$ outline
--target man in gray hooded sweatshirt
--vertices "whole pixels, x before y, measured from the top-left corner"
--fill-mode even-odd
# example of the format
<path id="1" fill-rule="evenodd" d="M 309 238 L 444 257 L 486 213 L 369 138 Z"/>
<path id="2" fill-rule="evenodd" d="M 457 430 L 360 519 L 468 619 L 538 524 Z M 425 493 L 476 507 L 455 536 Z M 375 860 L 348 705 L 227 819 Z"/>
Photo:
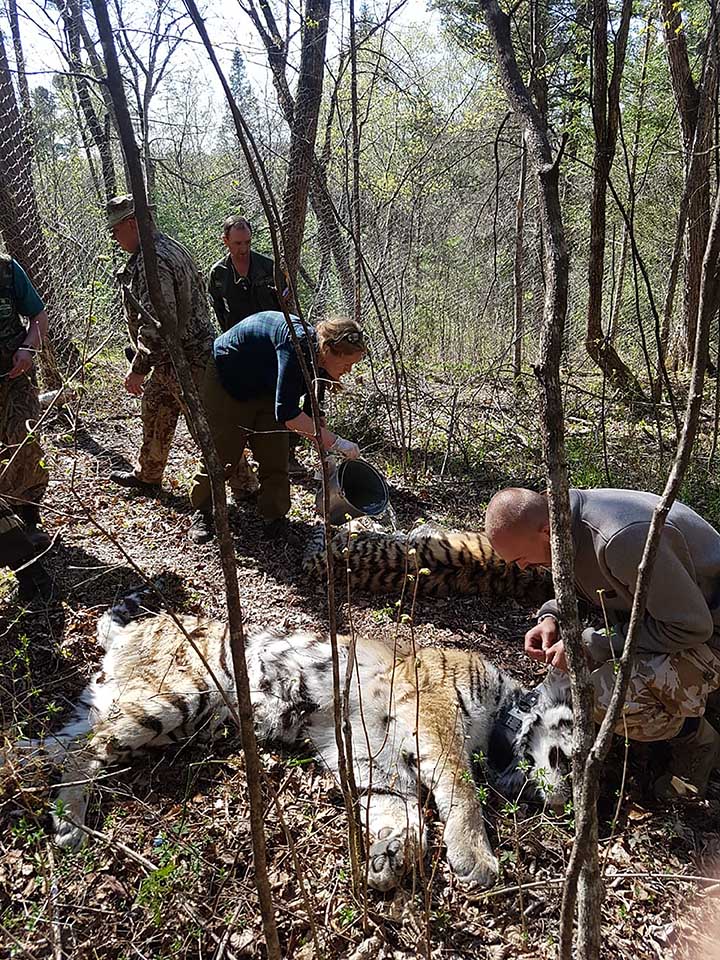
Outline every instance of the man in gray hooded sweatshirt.
<path id="1" fill-rule="evenodd" d="M 711 771 L 720 764 L 720 735 L 703 716 L 709 694 L 720 687 L 720 534 L 689 507 L 677 501 L 670 510 L 661 538 L 644 617 L 637 640 L 635 660 L 623 712 L 615 732 L 636 740 L 668 740 L 671 748 L 671 767 L 656 780 L 654 793 L 663 800 L 681 795 L 704 796 Z M 643 549 L 658 496 L 625 489 L 570 490 L 572 535 L 575 551 L 575 579 L 578 596 L 602 611 L 609 628 L 587 628 L 583 634 L 596 694 L 596 720 L 601 720 L 609 703 L 615 676 L 614 659 L 622 653 Z M 523 488 L 507 488 L 494 496 L 487 508 L 486 532 L 496 552 L 507 562 L 516 562 L 521 567 L 551 565 L 549 512 L 546 496 Z M 567 667 L 555 601 L 548 601 L 538 613 L 538 622 L 525 636 L 527 655 L 566 671 Z"/>

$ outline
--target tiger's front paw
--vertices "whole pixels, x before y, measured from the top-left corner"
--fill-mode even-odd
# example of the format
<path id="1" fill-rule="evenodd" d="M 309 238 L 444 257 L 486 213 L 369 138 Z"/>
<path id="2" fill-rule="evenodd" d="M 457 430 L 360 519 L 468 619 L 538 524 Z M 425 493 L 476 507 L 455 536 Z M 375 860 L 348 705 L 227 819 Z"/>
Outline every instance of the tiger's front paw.
<path id="1" fill-rule="evenodd" d="M 73 852 L 82 848 L 88 842 L 88 834 L 81 828 L 85 824 L 88 802 L 88 797 L 86 793 L 76 795 L 68 791 L 65 795 L 61 794 L 57 799 L 52 816 L 55 842 L 61 848 Z"/>
<path id="2" fill-rule="evenodd" d="M 487 889 L 496 883 L 499 873 L 499 865 L 496 857 L 484 849 L 468 847 L 453 851 L 448 847 L 448 861 L 452 869 L 464 887 L 471 889 Z"/>
<path id="3" fill-rule="evenodd" d="M 370 847 L 369 856 L 368 882 L 370 887 L 383 892 L 396 888 L 402 881 L 407 870 L 406 847 L 408 840 L 406 830 L 399 834 L 393 834 L 378 840 Z"/>

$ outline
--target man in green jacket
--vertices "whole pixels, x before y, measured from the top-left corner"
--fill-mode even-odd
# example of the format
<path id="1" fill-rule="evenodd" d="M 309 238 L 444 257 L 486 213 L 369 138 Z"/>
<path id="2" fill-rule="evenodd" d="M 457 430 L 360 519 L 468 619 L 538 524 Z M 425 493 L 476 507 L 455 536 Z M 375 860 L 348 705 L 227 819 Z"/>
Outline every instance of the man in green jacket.
<path id="1" fill-rule="evenodd" d="M 222 239 L 229 253 L 211 268 L 209 279 L 209 291 L 216 316 L 221 329 L 225 332 L 250 315 L 269 310 L 276 311 L 281 309 L 275 283 L 274 261 L 252 250 L 252 227 L 248 220 L 240 216 L 230 216 L 224 221 Z"/>
<path id="2" fill-rule="evenodd" d="M 267 311 L 278 311 L 282 309 L 275 284 L 275 261 L 252 250 L 252 227 L 247 218 L 233 214 L 223 222 L 222 241 L 228 251 L 227 255 L 215 264 L 210 271 L 208 287 L 215 313 L 222 332 L 226 332 L 248 316 Z M 289 437 L 289 453 L 288 472 L 291 477 L 305 476 L 307 470 L 297 458 L 297 448 L 302 441 L 296 434 Z"/>
<path id="3" fill-rule="evenodd" d="M 635 740 L 668 740 L 671 748 L 671 767 L 654 783 L 657 797 L 667 799 L 681 795 L 704 796 L 711 771 L 720 764 L 720 735 L 703 716 L 709 694 L 720 687 L 720 533 L 687 506 L 677 501 L 670 510 L 661 538 L 644 617 L 637 640 L 636 655 L 622 716 L 615 732 Z M 601 608 L 609 628 L 589 628 L 582 632 L 596 693 L 596 720 L 601 721 L 609 703 L 615 676 L 614 659 L 622 653 L 642 554 L 658 497 L 649 493 L 614 489 L 578 490 L 570 490 L 572 535 L 575 552 L 575 579 L 578 596 L 596 608 Z M 549 510 L 546 497 L 531 490 L 510 487 L 493 496 L 486 513 L 486 532 L 495 551 L 507 562 L 515 562 L 522 568 L 551 565 Z M 524 637 L 527 655 L 565 671 L 567 667 L 556 602 L 551 600 L 540 609 L 537 623 Z"/>

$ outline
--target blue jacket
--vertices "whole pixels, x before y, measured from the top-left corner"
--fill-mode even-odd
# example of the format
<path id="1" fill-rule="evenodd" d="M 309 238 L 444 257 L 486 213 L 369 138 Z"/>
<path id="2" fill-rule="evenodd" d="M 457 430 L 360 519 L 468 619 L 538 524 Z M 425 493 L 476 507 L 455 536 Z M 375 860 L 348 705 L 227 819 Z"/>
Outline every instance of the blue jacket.
<path id="1" fill-rule="evenodd" d="M 275 397 L 275 418 L 282 424 L 297 417 L 304 408 L 309 414 L 310 408 L 307 388 L 284 315 L 276 311 L 265 311 L 249 316 L 215 339 L 213 350 L 218 376 L 223 386 L 232 397 L 241 401 L 264 396 Z M 291 317 L 294 329 L 309 367 L 312 371 L 311 356 L 317 352 L 317 342 L 314 329 L 310 326 L 307 336 L 298 317 Z M 321 403 L 324 390 L 322 379 L 318 385 L 318 398 Z"/>

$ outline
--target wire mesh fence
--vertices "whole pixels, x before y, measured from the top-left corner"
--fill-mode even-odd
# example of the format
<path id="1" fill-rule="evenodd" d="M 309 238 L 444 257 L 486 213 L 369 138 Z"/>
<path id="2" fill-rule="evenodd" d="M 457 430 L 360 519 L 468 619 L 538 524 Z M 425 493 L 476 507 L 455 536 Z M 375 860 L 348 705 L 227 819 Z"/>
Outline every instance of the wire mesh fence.
<path id="1" fill-rule="evenodd" d="M 522 310 L 522 377 L 529 383 L 537 351 L 545 296 L 542 241 L 536 186 L 529 177 L 525 187 L 520 261 L 516 261 L 520 135 L 482 64 L 462 74 L 447 55 L 421 48 L 411 32 L 369 34 L 359 51 L 359 81 L 364 113 L 360 141 L 359 251 L 352 245 L 352 163 L 349 83 L 342 49 L 331 55 L 315 157 L 322 168 L 337 234 L 331 238 L 315 203 L 309 205 L 298 284 L 301 305 L 310 319 L 349 308 L 344 283 L 362 258 L 361 313 L 373 344 L 372 383 L 381 396 L 369 406 L 386 411 L 386 428 L 397 444 L 412 447 L 413 397 L 435 395 L 447 431 L 456 389 L 479 416 L 493 397 L 505 403 L 513 382 L 517 289 Z M 81 90 L 72 70 L 58 71 L 51 85 L 23 95 L 22 63 L 5 52 L 0 68 L 0 233 L 7 249 L 23 263 L 49 305 L 65 376 L 77 368 L 77 356 L 68 353 L 67 342 L 122 344 L 123 320 L 113 274 L 126 257 L 111 242 L 102 218 L 110 166 L 118 192 L 123 189 L 123 161 L 109 111 L 98 83 Z M 135 94 L 137 131 L 159 227 L 187 246 L 204 272 L 225 252 L 220 240 L 221 224 L 230 212 L 244 212 L 254 222 L 254 248 L 268 254 L 272 249 L 253 182 L 222 99 L 205 96 L 206 77 L 185 68 L 173 74 L 144 115 L 136 66 L 127 52 L 129 91 Z M 605 321 L 621 351 L 643 376 L 657 365 L 656 324 L 638 270 L 628 269 L 621 212 L 610 210 L 605 285 Z M 585 349 L 588 249 L 586 215 L 592 180 L 588 169 L 571 156 L 565 179 L 566 228 L 571 264 L 565 359 L 566 368 L 597 380 L 591 389 L 599 396 L 598 373 Z M 258 142 L 280 208 L 285 187 L 290 141 L 276 100 L 258 98 L 237 57 L 233 61 L 235 89 Z M 654 277 L 672 241 L 656 222 L 645 253 Z M 148 31 L 126 25 L 124 46 L 132 37 L 141 58 Z M 682 179 L 675 161 L 663 181 L 674 190 Z M 162 34 L 180 53 L 191 38 Z M 646 177 L 644 188 L 651 200 L 659 188 Z M 105 140 L 88 120 L 94 116 Z"/>

